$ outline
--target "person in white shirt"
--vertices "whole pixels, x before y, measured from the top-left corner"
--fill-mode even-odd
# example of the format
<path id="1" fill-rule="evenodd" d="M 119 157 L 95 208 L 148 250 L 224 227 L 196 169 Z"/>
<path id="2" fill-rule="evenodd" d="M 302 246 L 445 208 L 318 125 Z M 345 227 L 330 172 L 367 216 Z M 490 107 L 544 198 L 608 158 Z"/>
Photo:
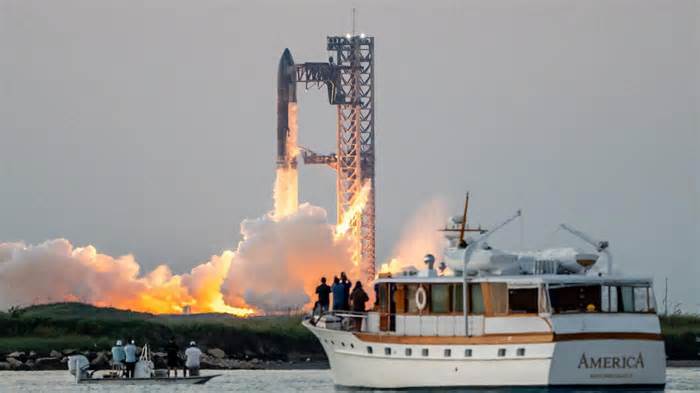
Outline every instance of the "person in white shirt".
<path id="1" fill-rule="evenodd" d="M 200 360 L 202 354 L 201 350 L 197 347 L 195 342 L 191 341 L 188 347 L 185 352 L 186 360 L 185 365 L 187 370 L 189 370 L 189 376 L 199 376 Z"/>

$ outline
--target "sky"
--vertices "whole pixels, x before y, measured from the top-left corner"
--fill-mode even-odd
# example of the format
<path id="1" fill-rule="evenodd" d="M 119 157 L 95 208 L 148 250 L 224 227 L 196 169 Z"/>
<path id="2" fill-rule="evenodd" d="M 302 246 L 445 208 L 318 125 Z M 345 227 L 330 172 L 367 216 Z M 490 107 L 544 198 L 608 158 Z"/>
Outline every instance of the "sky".
<path id="1" fill-rule="evenodd" d="M 659 293 L 668 277 L 671 304 L 679 302 L 687 310 L 700 313 L 698 245 L 700 241 L 700 100 L 700 1 L 561 1 L 557 0 L 455 1 L 250 1 L 215 0 L 187 1 L 0 0 L 0 241 L 24 241 L 32 244 L 63 237 L 78 245 L 93 245 L 109 255 L 133 254 L 146 270 L 165 262 L 179 273 L 238 243 L 240 222 L 271 210 L 274 175 L 276 75 L 278 58 L 288 46 L 297 62 L 326 60 L 325 37 L 351 31 L 351 7 L 357 8 L 357 30 L 376 37 L 376 143 L 377 251 L 380 262 L 391 257 L 404 227 L 419 208 L 440 197 L 457 215 L 466 189 L 471 191 L 470 214 L 472 224 L 495 225 L 522 207 L 525 218 L 492 238 L 491 245 L 510 249 L 585 244 L 555 229 L 563 221 L 610 243 L 617 268 L 629 274 L 655 277 Z M 328 104 L 323 91 L 299 89 L 299 143 L 324 154 L 335 149 L 335 109 Z M 300 166 L 300 199 L 335 211 L 335 175 L 328 167 Z"/>

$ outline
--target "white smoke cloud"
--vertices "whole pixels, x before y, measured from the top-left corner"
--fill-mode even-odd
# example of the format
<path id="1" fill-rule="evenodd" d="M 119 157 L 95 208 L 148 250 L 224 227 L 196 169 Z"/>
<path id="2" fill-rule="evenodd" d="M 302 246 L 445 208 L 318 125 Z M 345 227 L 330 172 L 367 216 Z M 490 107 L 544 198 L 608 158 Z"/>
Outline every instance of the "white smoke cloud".
<path id="1" fill-rule="evenodd" d="M 149 310 L 158 310 L 162 312 L 174 312 L 178 310 L 172 306 L 192 302 L 192 298 L 181 284 L 181 277 L 173 275 L 168 267 L 161 265 L 143 277 L 139 275 L 139 265 L 130 254 L 116 258 L 98 253 L 94 247 L 74 248 L 70 242 L 64 239 L 55 239 L 31 247 L 21 243 L 0 243 L 0 307 L 5 308 L 15 305 L 22 305 L 62 301 L 79 301 L 104 306 L 114 306 L 124 308 L 136 308 L 141 303 L 146 302 L 150 304 Z"/>
<path id="2" fill-rule="evenodd" d="M 381 272 L 399 272 L 403 267 L 411 266 L 422 268 L 424 256 L 429 253 L 434 255 L 437 261 L 441 261 L 445 244 L 444 233 L 438 230 L 444 227 L 448 213 L 446 200 L 435 196 L 421 206 L 403 227 L 400 239 L 393 251 L 393 258 L 379 268 Z"/>
<path id="3" fill-rule="evenodd" d="M 176 275 L 164 264 L 143 275 L 137 262 L 131 255 L 116 257 L 98 253 L 93 246 L 75 247 L 66 239 L 55 239 L 36 245 L 27 245 L 23 243 L 0 243 L 0 309 L 6 309 L 12 306 L 65 301 L 78 301 L 97 305 L 160 313 L 178 313 L 187 305 L 194 312 L 227 312 L 243 314 L 242 308 L 252 307 L 265 312 L 297 308 L 308 304 L 320 277 L 345 271 L 350 273 L 353 269 L 349 249 L 351 244 L 346 238 L 334 239 L 334 226 L 329 224 L 325 209 L 303 203 L 296 212 L 280 219 L 269 213 L 258 219 L 245 220 L 241 225 L 242 239 L 235 251 L 227 250 L 194 267 L 188 274 Z"/>
<path id="4" fill-rule="evenodd" d="M 296 213 L 278 219 L 271 214 L 257 219 L 244 221 L 241 225 L 242 240 L 239 245 L 227 278 L 222 289 L 227 303 L 234 306 L 247 304 L 266 311 L 274 311 L 298 307 L 308 303 L 321 276 L 335 274 L 345 271 L 349 273 L 353 270 L 350 251 L 351 243 L 344 238 L 334 240 L 334 227 L 328 223 L 326 211 L 319 207 L 308 204 L 301 204 Z"/>

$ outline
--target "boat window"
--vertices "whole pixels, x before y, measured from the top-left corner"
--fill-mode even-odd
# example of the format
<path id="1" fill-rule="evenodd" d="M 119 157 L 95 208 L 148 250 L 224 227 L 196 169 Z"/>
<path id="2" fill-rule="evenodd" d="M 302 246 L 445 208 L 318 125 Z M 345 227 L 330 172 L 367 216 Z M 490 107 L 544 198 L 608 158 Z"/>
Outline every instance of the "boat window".
<path id="1" fill-rule="evenodd" d="M 518 356 L 524 356 L 525 354 L 525 348 L 518 348 L 516 354 Z"/>
<path id="2" fill-rule="evenodd" d="M 503 315 L 507 314 L 508 292 L 506 283 L 490 283 L 488 286 L 488 290 L 490 294 L 491 308 L 491 313 L 495 315 Z"/>
<path id="3" fill-rule="evenodd" d="M 506 349 L 502 348 L 500 349 L 498 349 L 498 356 L 500 357 L 504 357 L 506 354 Z"/>
<path id="4" fill-rule="evenodd" d="M 371 346 L 367 346 L 366 349 L 368 354 L 372 354 L 373 352 L 373 348 Z"/>
<path id="5" fill-rule="evenodd" d="M 445 349 L 444 352 L 444 357 L 451 357 L 451 349 Z"/>
<path id="6" fill-rule="evenodd" d="M 652 287 L 648 287 L 647 289 L 648 307 L 648 312 L 652 313 L 656 313 L 657 307 L 655 297 L 655 295 Z"/>
<path id="7" fill-rule="evenodd" d="M 385 355 L 391 355 L 392 352 L 390 347 L 385 347 L 384 351 L 385 353 Z"/>
<path id="8" fill-rule="evenodd" d="M 538 288 L 521 288 L 517 289 L 509 289 L 508 294 L 509 313 L 538 313 Z"/>
<path id="9" fill-rule="evenodd" d="M 618 309 L 622 312 L 634 312 L 634 287 L 624 286 L 626 287 L 618 287 L 618 294 L 619 302 Z"/>
<path id="10" fill-rule="evenodd" d="M 423 348 L 422 351 L 422 356 L 426 357 L 429 356 L 429 350 L 427 348 Z"/>
<path id="11" fill-rule="evenodd" d="M 408 356 L 412 356 L 412 348 L 406 348 L 405 351 L 405 355 Z"/>
<path id="12" fill-rule="evenodd" d="M 432 313 L 448 313 L 450 310 L 450 306 L 449 302 L 450 298 L 449 286 L 446 284 L 433 284 L 431 287 L 430 299 L 431 307 L 430 309 Z"/>
<path id="13" fill-rule="evenodd" d="M 569 286 L 565 287 L 551 288 L 549 293 L 550 297 L 551 307 L 555 313 L 599 312 L 601 309 L 601 286 L 597 285 L 592 285 L 588 286 Z"/>
<path id="14" fill-rule="evenodd" d="M 451 284 L 452 292 L 452 312 L 463 312 L 463 284 Z"/>
<path id="15" fill-rule="evenodd" d="M 480 283 L 476 283 L 474 284 L 469 284 L 470 292 L 470 306 L 469 310 L 470 314 L 484 315 L 484 301 L 482 293 L 482 287 Z"/>
<path id="16" fill-rule="evenodd" d="M 634 290 L 634 304 L 635 312 L 649 312 L 652 307 L 650 307 L 649 300 L 648 288 L 644 287 L 635 287 Z"/>
<path id="17" fill-rule="evenodd" d="M 601 310 L 604 312 L 618 312 L 617 288 L 613 286 L 603 286 L 601 294 Z"/>
<path id="18" fill-rule="evenodd" d="M 465 357 L 472 357 L 472 349 L 465 349 Z"/>
<path id="19" fill-rule="evenodd" d="M 418 313 L 419 311 L 416 302 L 416 293 L 418 288 L 417 284 L 406 285 L 407 313 Z"/>

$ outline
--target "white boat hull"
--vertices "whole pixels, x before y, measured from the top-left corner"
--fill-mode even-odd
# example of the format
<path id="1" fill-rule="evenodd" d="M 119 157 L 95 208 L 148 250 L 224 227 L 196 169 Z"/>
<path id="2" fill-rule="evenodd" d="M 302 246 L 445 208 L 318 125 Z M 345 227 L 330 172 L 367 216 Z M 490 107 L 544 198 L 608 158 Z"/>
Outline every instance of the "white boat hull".
<path id="1" fill-rule="evenodd" d="M 315 327 L 305 322 L 306 326 L 319 338 L 328 357 L 334 382 L 338 385 L 352 387 L 383 388 L 482 386 L 550 386 L 573 385 L 665 385 L 665 354 L 663 341 L 639 339 L 587 339 L 556 342 L 524 344 L 436 345 L 365 342 L 350 332 Z M 467 350 L 471 351 L 471 357 L 464 356 Z M 428 350 L 427 357 L 423 352 L 424 348 Z M 406 351 L 408 347 L 411 352 L 409 357 Z M 372 353 L 368 352 L 367 346 L 372 348 Z"/>

